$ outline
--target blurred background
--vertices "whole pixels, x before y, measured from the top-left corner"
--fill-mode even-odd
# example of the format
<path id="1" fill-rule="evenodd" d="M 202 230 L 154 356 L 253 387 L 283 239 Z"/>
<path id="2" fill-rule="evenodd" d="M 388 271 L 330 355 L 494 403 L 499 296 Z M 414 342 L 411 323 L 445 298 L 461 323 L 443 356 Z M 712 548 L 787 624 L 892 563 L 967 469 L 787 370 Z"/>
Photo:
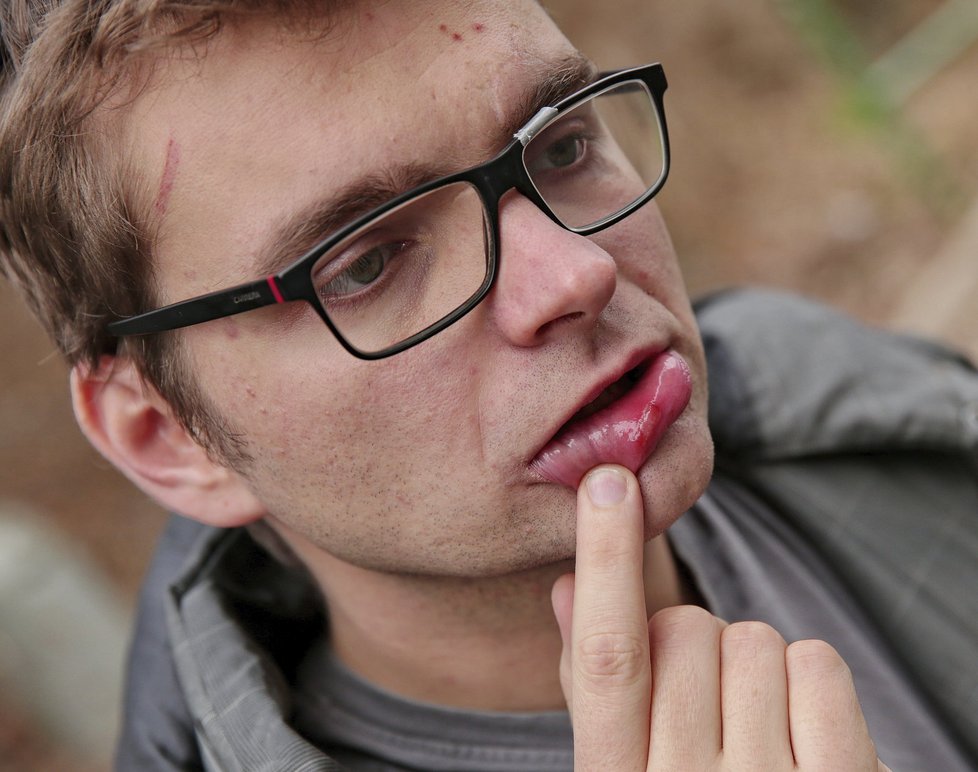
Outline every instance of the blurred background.
<path id="1" fill-rule="evenodd" d="M 692 0 L 618 0 L 601 4 L 579 0 L 551 0 L 547 6 L 572 39 L 604 68 L 662 60 L 671 83 L 666 100 L 674 158 L 671 179 L 659 197 L 694 295 L 728 285 L 761 284 L 794 290 L 843 308 L 869 322 L 946 341 L 978 359 L 978 6 L 975 0 Z M 75 428 L 67 398 L 67 369 L 9 287 L 0 282 L 0 606 L 0 770 L 105 770 L 117 721 L 122 660 L 136 589 L 166 516 L 96 455 Z"/>

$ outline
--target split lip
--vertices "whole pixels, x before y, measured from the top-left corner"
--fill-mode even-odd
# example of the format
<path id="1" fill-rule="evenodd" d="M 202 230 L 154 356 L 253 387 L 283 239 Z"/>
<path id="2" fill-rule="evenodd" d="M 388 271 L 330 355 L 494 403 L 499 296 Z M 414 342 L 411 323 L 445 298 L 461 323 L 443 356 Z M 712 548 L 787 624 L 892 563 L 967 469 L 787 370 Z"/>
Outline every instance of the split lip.
<path id="1" fill-rule="evenodd" d="M 664 436 L 687 407 L 692 394 L 692 378 L 687 363 L 675 350 L 666 349 L 646 360 L 647 364 L 634 382 L 627 385 L 624 390 L 612 392 L 610 402 L 584 415 L 574 414 L 539 452 L 530 464 L 531 470 L 547 481 L 575 489 L 588 470 L 602 463 L 617 463 L 637 473 L 653 454 Z"/>
<path id="2" fill-rule="evenodd" d="M 609 387 L 623 378 L 632 371 L 640 368 L 644 371 L 648 369 L 655 358 L 670 350 L 668 346 L 644 347 L 634 352 L 625 360 L 623 365 L 602 379 L 568 412 L 561 418 L 559 423 L 544 441 L 534 451 L 530 461 L 531 464 L 537 460 L 548 445 L 554 441 L 564 430 L 577 414 L 599 397 Z"/>

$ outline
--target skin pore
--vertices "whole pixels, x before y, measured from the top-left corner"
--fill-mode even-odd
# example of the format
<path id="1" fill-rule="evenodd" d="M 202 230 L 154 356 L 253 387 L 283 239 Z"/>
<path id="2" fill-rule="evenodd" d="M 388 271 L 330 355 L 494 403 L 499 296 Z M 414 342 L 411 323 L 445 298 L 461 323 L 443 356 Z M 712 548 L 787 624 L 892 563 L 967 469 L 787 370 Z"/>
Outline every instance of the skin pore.
<path id="1" fill-rule="evenodd" d="M 485 709 L 528 710 L 565 707 L 556 667 L 562 643 L 549 605 L 552 582 L 574 566 L 576 492 L 540 479 L 529 467 L 534 454 L 560 427 L 561 417 L 636 350 L 675 348 L 692 373 L 693 399 L 638 474 L 645 505 L 646 579 L 648 611 L 682 601 L 682 589 L 663 532 L 703 491 L 711 471 L 703 354 L 669 237 L 653 203 L 592 239 L 565 232 L 521 196 L 511 192 L 500 205 L 501 249 L 499 282 L 485 302 L 459 323 L 412 350 L 379 362 L 362 362 L 344 352 L 312 310 L 301 303 L 264 309 L 181 331 L 181 345 L 201 390 L 217 413 L 241 435 L 252 461 L 221 479 L 237 523 L 265 516 L 320 582 L 329 608 L 334 648 L 350 667 L 380 685 L 414 698 Z M 505 140 L 513 108 L 575 50 L 535 3 L 379 3 L 360 3 L 323 38 L 300 37 L 257 21 L 236 22 L 210 42 L 203 57 L 171 57 L 130 110 L 129 141 L 138 166 L 154 180 L 159 223 L 155 270 L 163 303 L 179 300 L 259 277 L 260 245 L 295 213 L 328 192 L 408 163 L 462 168 L 491 158 Z M 146 464 L 126 472 L 168 506 L 212 523 L 215 517 L 186 492 L 188 476 L 174 477 L 164 490 L 147 482 Z M 196 480 L 215 474 L 204 454 L 194 459 Z"/>

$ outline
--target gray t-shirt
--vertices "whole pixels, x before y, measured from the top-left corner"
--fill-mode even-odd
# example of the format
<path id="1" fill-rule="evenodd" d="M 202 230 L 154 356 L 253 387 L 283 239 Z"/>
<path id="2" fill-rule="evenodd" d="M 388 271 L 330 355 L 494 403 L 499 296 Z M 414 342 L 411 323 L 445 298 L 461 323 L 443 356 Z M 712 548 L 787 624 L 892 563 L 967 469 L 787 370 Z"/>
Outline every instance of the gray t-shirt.
<path id="1" fill-rule="evenodd" d="M 298 674 L 299 691 L 295 695 L 294 728 L 351 770 L 377 772 L 409 770 L 468 772 L 507 772 L 516 771 L 565 772 L 573 768 L 572 735 L 567 712 L 513 714 L 460 710 L 408 700 L 371 685 L 347 669 L 333 657 L 324 641 L 311 651 Z"/>
<path id="2" fill-rule="evenodd" d="M 896 772 L 974 772 L 888 648 L 836 577 L 831 567 L 760 498 L 738 484 L 718 476 L 702 498 L 668 533 L 674 551 L 712 612 L 728 621 L 759 620 L 774 626 L 788 642 L 811 637 L 826 640 L 840 652 L 852 671 L 860 701 L 880 758 Z M 313 648 L 297 672 L 293 727 L 353 771 L 438 770 L 501 772 L 554 772 L 573 769 L 571 727 L 566 713 L 505 714 L 456 710 L 407 700 L 367 683 L 335 661 L 325 640 Z"/>

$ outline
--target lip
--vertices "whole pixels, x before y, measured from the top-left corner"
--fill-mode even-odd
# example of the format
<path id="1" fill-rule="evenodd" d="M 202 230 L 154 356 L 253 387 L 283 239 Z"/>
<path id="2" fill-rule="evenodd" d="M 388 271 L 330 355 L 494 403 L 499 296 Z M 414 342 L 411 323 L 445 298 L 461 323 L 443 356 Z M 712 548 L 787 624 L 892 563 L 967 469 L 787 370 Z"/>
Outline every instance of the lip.
<path id="1" fill-rule="evenodd" d="M 564 420 L 563 424 L 530 463 L 530 467 L 544 479 L 575 489 L 586 472 L 601 463 L 617 463 L 636 473 L 654 452 L 661 438 L 686 408 L 692 393 L 691 374 L 685 361 L 675 350 L 667 349 L 657 353 L 633 356 L 624 368 L 592 390 Z M 612 402 L 590 415 L 580 418 L 573 417 L 605 390 L 636 368 L 644 369 L 638 380 Z"/>

